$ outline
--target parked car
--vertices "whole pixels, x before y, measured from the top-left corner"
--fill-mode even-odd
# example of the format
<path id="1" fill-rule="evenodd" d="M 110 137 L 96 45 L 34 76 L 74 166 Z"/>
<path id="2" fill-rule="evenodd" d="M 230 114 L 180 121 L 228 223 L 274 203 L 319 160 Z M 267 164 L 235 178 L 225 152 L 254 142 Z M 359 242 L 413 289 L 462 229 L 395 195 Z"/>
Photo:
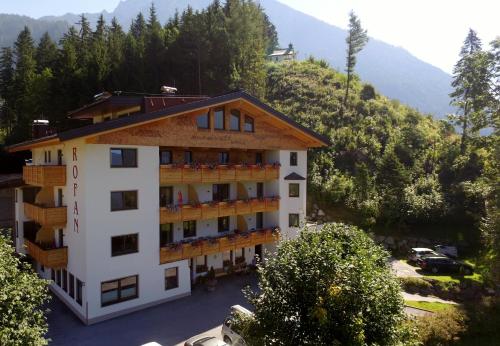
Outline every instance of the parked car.
<path id="1" fill-rule="evenodd" d="M 417 262 L 422 256 L 435 255 L 439 255 L 438 253 L 433 250 L 429 248 L 412 248 L 409 252 L 408 256 L 408 260 L 411 262 Z"/>
<path id="2" fill-rule="evenodd" d="M 473 272 L 473 267 L 467 264 L 448 257 L 442 256 L 425 256 L 421 258 L 417 262 L 422 270 L 427 271 L 434 273 L 462 273 L 466 275 L 471 275 Z"/>
<path id="3" fill-rule="evenodd" d="M 239 305 L 235 305 L 231 307 L 231 312 L 230 316 L 225 319 L 222 325 L 222 337 L 225 342 L 230 345 L 237 346 L 247 346 L 242 336 L 240 335 L 238 330 L 235 330 L 233 320 L 233 316 L 237 314 L 242 314 L 248 316 L 253 316 L 253 313 L 247 309 Z"/>
<path id="4" fill-rule="evenodd" d="M 458 257 L 458 253 L 457 248 L 456 246 L 446 245 L 436 245 L 435 247 L 434 245 L 434 250 L 438 253 L 449 257 L 456 258 Z"/>
<path id="5" fill-rule="evenodd" d="M 190 339 L 185 342 L 184 346 L 228 346 L 226 343 L 220 340 L 215 337 L 205 336 L 206 337 L 201 336 L 203 337 L 194 337 Z"/>

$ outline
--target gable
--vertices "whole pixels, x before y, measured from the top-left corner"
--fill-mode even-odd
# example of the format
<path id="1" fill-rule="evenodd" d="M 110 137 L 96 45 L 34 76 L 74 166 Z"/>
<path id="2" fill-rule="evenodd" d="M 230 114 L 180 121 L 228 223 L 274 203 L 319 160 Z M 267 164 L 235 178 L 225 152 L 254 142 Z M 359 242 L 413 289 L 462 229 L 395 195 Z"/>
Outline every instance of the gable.
<path id="1" fill-rule="evenodd" d="M 86 139 L 88 143 L 103 144 L 132 145 L 161 146 L 196 147 L 204 147 L 271 150 L 288 149 L 306 149 L 313 146 L 319 146 L 310 137 L 287 123 L 278 119 L 243 100 L 239 100 L 210 108 L 203 108 L 196 111 L 178 114 L 144 124 L 116 130 Z M 226 130 L 220 130 L 214 129 L 214 110 L 223 107 L 225 115 Z M 238 110 L 240 114 L 240 131 L 229 130 L 229 119 L 231 110 Z M 198 116 L 208 112 L 211 125 L 209 129 L 199 129 L 196 120 Z M 254 122 L 254 132 L 243 132 L 243 125 L 245 116 L 252 118 Z"/>

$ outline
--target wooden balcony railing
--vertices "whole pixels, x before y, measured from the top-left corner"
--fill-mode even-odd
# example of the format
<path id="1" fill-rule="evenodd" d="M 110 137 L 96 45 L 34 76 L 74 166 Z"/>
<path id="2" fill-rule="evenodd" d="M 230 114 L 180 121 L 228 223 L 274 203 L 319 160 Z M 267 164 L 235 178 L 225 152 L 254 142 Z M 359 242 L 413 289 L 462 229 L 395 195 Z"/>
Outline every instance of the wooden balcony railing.
<path id="1" fill-rule="evenodd" d="M 47 207 L 24 202 L 24 212 L 26 217 L 30 219 L 43 226 L 60 227 L 64 227 L 67 222 L 67 206 L 59 207 Z"/>
<path id="2" fill-rule="evenodd" d="M 170 244 L 160 248 L 160 263 L 164 263 L 173 262 L 198 256 L 211 255 L 225 251 L 233 250 L 245 247 L 251 247 L 257 245 L 275 242 L 280 239 L 279 228 L 265 228 L 267 229 L 256 230 L 235 234 L 217 236 L 217 237 L 200 238 L 189 242 L 179 242 Z"/>
<path id="3" fill-rule="evenodd" d="M 210 183 L 240 181 L 259 181 L 274 180 L 279 178 L 279 164 L 269 164 L 265 165 L 160 165 L 160 184 L 181 183 Z"/>
<path id="4" fill-rule="evenodd" d="M 42 186 L 66 186 L 66 166 L 62 165 L 32 165 L 30 166 L 23 166 L 23 179 L 25 183 L 29 185 Z"/>
<path id="5" fill-rule="evenodd" d="M 47 267 L 56 269 L 66 267 L 68 262 L 68 258 L 67 247 L 56 248 L 50 249 L 45 249 L 35 243 L 26 239 L 24 240 L 27 251 L 27 253 L 39 263 Z"/>
<path id="6" fill-rule="evenodd" d="M 268 212 L 277 211 L 279 208 L 279 197 L 266 197 L 268 198 L 260 199 L 241 200 L 222 202 L 210 202 L 194 205 L 173 206 L 160 208 L 160 223 L 170 223 L 193 220 L 200 220 L 211 219 L 225 216 L 242 215 L 259 212 Z"/>

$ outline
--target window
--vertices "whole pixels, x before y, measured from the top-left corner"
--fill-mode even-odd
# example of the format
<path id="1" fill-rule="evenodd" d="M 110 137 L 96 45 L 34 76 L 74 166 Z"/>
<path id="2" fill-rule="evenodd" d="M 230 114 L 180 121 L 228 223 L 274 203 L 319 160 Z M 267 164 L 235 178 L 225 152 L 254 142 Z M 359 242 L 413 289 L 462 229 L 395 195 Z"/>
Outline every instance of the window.
<path id="1" fill-rule="evenodd" d="M 57 270 L 56 273 L 56 284 L 59 286 L 61 286 L 61 270 Z"/>
<path id="2" fill-rule="evenodd" d="M 256 215 L 256 229 L 263 229 L 263 212 L 257 212 Z"/>
<path id="3" fill-rule="evenodd" d="M 214 112 L 214 127 L 215 129 L 224 130 L 225 128 L 225 116 L 224 109 L 222 108 L 220 109 L 216 109 Z"/>
<path id="4" fill-rule="evenodd" d="M 254 119 L 252 117 L 246 116 L 245 117 L 244 128 L 245 132 L 254 132 Z"/>
<path id="5" fill-rule="evenodd" d="M 223 252 L 223 267 L 229 267 L 232 263 L 232 251 L 230 250 Z"/>
<path id="6" fill-rule="evenodd" d="M 167 187 L 160 187 L 160 207 L 166 207 L 173 204 L 173 187 L 171 186 Z"/>
<path id="7" fill-rule="evenodd" d="M 225 201 L 229 200 L 229 184 L 213 184 L 213 201 Z"/>
<path id="8" fill-rule="evenodd" d="M 263 162 L 263 157 L 262 153 L 258 152 L 259 153 L 256 153 L 255 159 L 255 163 L 258 164 L 262 164 Z"/>
<path id="9" fill-rule="evenodd" d="M 290 166 L 297 166 L 298 164 L 298 159 L 297 152 L 290 152 Z"/>
<path id="10" fill-rule="evenodd" d="M 229 216 L 225 216 L 227 217 L 219 217 L 218 220 L 218 232 L 225 232 L 229 231 L 229 228 L 230 220 Z"/>
<path id="11" fill-rule="evenodd" d="M 133 209 L 137 209 L 137 191 L 116 191 L 111 193 L 111 211 L 129 210 Z"/>
<path id="12" fill-rule="evenodd" d="M 163 150 L 163 149 L 159 151 L 160 159 L 160 164 L 163 165 L 172 164 L 172 151 L 168 150 Z"/>
<path id="13" fill-rule="evenodd" d="M 301 186 L 297 183 L 290 183 L 289 186 L 289 197 L 299 197 L 299 186 Z"/>
<path id="14" fill-rule="evenodd" d="M 57 150 L 57 163 L 58 165 L 62 165 L 62 162 L 63 154 L 61 149 Z"/>
<path id="15" fill-rule="evenodd" d="M 185 164 L 191 164 L 192 162 L 192 152 L 190 151 L 185 151 L 184 154 L 184 160 Z"/>
<path id="16" fill-rule="evenodd" d="M 289 214 L 289 227 L 299 227 L 299 214 Z"/>
<path id="17" fill-rule="evenodd" d="M 219 152 L 218 159 L 219 157 L 219 164 L 229 164 L 229 153 L 227 152 Z"/>
<path id="18" fill-rule="evenodd" d="M 138 275 L 128 277 L 110 281 L 102 282 L 101 285 L 101 306 L 106 306 L 117 303 L 137 298 L 138 296 Z"/>
<path id="19" fill-rule="evenodd" d="M 83 298 L 82 300 L 83 293 L 82 295 L 83 287 L 83 283 L 78 279 L 76 279 L 76 300 L 79 305 L 82 305 Z"/>
<path id="20" fill-rule="evenodd" d="M 230 130 L 235 131 L 240 131 L 240 112 L 237 110 L 231 110 L 230 121 Z"/>
<path id="21" fill-rule="evenodd" d="M 237 264 L 241 263 L 245 261 L 245 253 L 244 248 L 240 248 L 235 250 L 235 263 Z"/>
<path id="22" fill-rule="evenodd" d="M 179 287 L 178 272 L 178 267 L 173 267 L 175 268 L 171 268 L 165 269 L 165 290 L 173 289 Z"/>
<path id="23" fill-rule="evenodd" d="M 62 271 L 62 286 L 63 290 L 67 292 L 68 287 L 67 284 L 67 272 L 64 268 Z"/>
<path id="24" fill-rule="evenodd" d="M 200 129 L 208 129 L 209 127 L 209 115 L 208 113 L 204 113 L 197 116 L 196 119 L 197 127 Z"/>
<path id="25" fill-rule="evenodd" d="M 184 221 L 183 224 L 183 234 L 184 238 L 195 237 L 196 235 L 196 222 L 195 220 L 191 220 L 189 221 Z"/>
<path id="26" fill-rule="evenodd" d="M 69 296 L 72 298 L 74 298 L 75 288 L 74 282 L 74 278 L 73 274 L 70 273 L 69 276 Z"/>
<path id="27" fill-rule="evenodd" d="M 110 148 L 111 160 L 111 168 L 128 167 L 137 167 L 137 149 Z"/>
<path id="28" fill-rule="evenodd" d="M 173 242 L 173 225 L 172 223 L 169 223 L 165 224 L 161 224 L 160 227 L 160 247 L 162 247 Z"/>
<path id="29" fill-rule="evenodd" d="M 111 238 L 111 252 L 113 257 L 116 256 L 124 255 L 138 252 L 138 234 L 127 234 L 129 235 L 115 236 Z"/>
<path id="30" fill-rule="evenodd" d="M 204 273 L 208 271 L 207 262 L 207 256 L 203 255 L 204 256 L 197 256 L 196 259 L 196 268 L 195 266 L 196 273 Z"/>

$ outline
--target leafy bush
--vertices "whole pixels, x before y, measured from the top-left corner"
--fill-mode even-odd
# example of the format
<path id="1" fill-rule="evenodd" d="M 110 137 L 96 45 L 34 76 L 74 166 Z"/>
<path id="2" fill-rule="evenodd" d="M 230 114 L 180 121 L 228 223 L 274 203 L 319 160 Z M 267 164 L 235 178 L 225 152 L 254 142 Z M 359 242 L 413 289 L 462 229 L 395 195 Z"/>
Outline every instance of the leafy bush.
<path id="1" fill-rule="evenodd" d="M 460 334 L 466 330 L 466 318 L 463 312 L 456 308 L 448 309 L 436 312 L 431 315 L 416 318 L 415 323 L 418 330 L 418 336 L 420 341 L 425 345 L 433 346 L 434 345 L 446 345 L 458 340 Z"/>
<path id="2" fill-rule="evenodd" d="M 433 285 L 428 281 L 421 278 L 415 277 L 401 277 L 399 279 L 403 287 L 404 291 L 408 292 L 409 293 L 418 293 L 427 292 L 432 289 Z"/>
<path id="3" fill-rule="evenodd" d="M 244 292 L 254 308 L 255 320 L 247 330 L 245 338 L 256 340 L 252 345 L 326 345 L 347 344 L 354 345 L 377 344 L 391 345 L 400 343 L 411 334 L 405 328 L 406 317 L 403 310 L 404 305 L 400 292 L 400 285 L 392 273 L 388 263 L 388 253 L 381 247 L 377 245 L 361 230 L 353 226 L 334 224 L 325 224 L 320 231 L 303 229 L 298 239 L 283 241 L 278 247 L 277 253 L 269 259 L 264 267 L 260 266 L 258 270 L 260 290 L 256 293 L 248 289 Z"/>

